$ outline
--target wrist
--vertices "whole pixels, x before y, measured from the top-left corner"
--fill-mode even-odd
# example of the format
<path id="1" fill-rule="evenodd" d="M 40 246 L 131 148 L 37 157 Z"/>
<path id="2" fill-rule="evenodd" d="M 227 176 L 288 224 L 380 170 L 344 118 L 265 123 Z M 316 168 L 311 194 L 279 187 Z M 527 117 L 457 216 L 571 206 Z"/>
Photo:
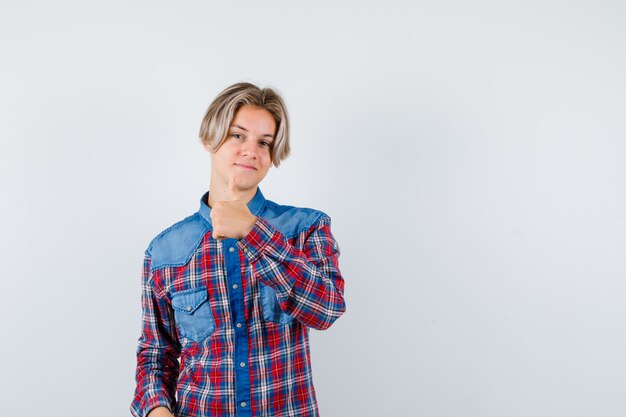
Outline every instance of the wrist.
<path id="1" fill-rule="evenodd" d="M 240 238 L 241 239 L 245 238 L 250 232 L 254 226 L 258 218 L 258 216 L 256 216 L 252 215 L 249 220 L 248 223 L 247 227 L 244 232 Z"/>

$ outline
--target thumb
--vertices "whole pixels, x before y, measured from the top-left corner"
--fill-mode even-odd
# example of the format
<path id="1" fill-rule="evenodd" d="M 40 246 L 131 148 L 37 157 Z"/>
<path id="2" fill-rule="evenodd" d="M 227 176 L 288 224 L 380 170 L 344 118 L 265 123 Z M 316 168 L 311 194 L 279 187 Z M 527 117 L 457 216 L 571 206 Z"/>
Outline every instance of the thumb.
<path id="1" fill-rule="evenodd" d="M 227 191 L 228 200 L 231 201 L 236 200 L 240 200 L 242 197 L 240 192 L 237 187 L 236 183 L 237 177 L 236 175 L 233 175 L 229 180 Z"/>

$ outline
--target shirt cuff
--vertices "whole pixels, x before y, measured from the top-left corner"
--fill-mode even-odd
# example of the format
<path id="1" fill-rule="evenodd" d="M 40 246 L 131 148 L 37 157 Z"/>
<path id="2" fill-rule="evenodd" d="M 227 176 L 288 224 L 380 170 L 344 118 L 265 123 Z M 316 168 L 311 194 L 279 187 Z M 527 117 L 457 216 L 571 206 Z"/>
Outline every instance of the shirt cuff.
<path id="1" fill-rule="evenodd" d="M 133 402 L 130 408 L 131 414 L 136 417 L 146 417 L 154 409 L 160 406 L 166 407 L 173 415 L 171 404 L 166 395 L 156 392 L 152 392 L 154 393 L 148 394 L 140 401 Z"/>
<path id="2" fill-rule="evenodd" d="M 173 413 L 169 403 L 161 403 L 161 401 L 157 401 L 157 402 L 152 403 L 144 409 L 146 410 L 145 416 L 149 416 L 147 415 L 154 409 L 158 407 L 162 406 L 168 409 L 171 414 L 173 415 Z"/>

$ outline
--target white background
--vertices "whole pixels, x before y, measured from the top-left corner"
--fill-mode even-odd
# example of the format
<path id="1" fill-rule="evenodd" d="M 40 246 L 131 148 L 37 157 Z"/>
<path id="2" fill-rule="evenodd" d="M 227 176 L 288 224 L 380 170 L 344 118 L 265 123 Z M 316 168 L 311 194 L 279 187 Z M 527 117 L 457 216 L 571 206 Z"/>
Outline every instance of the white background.
<path id="1" fill-rule="evenodd" d="M 326 332 L 311 331 L 314 380 L 323 417 L 372 416 L 580 417 L 626 415 L 625 257 L 626 241 L 625 153 L 626 149 L 626 9 L 622 1 L 498 1 L 314 2 L 260 1 L 212 2 L 110 1 L 2 1 L 0 10 L 1 268 L 0 416 L 127 416 L 134 389 L 135 351 L 140 329 L 140 275 L 144 249 L 157 232 L 195 211 L 209 184 L 210 159 L 196 135 L 207 106 L 219 91 L 238 80 L 274 87 L 284 95 L 292 120 L 292 155 L 260 185 L 266 197 L 278 203 L 318 208 L 330 214 L 341 251 L 340 264 L 346 283 L 347 312 Z"/>

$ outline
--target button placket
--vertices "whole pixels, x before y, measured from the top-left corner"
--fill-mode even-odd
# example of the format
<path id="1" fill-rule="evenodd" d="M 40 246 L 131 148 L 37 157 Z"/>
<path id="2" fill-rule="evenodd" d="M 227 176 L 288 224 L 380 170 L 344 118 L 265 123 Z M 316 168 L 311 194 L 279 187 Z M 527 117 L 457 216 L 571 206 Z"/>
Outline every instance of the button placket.
<path id="1" fill-rule="evenodd" d="M 250 412 L 250 370 L 248 366 L 249 353 L 248 340 L 248 335 L 244 325 L 245 323 L 244 288 L 242 284 L 245 277 L 242 276 L 242 262 L 240 257 L 240 253 L 236 249 L 236 239 L 225 239 L 223 248 L 226 265 L 227 285 L 230 301 L 232 325 L 235 329 L 234 353 L 236 398 L 238 399 L 241 410 L 238 414 L 248 417 Z"/>

